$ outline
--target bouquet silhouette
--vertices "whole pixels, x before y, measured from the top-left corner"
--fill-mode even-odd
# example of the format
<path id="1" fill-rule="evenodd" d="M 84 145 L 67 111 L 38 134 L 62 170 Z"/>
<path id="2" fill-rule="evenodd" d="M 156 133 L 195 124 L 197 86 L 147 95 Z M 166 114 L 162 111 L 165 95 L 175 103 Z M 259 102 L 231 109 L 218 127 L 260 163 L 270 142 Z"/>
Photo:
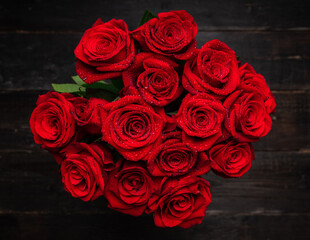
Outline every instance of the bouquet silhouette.
<path id="1" fill-rule="evenodd" d="M 206 174 L 211 170 L 221 177 L 240 177 L 250 169 L 254 154 L 251 143 L 257 141 L 271 130 L 272 122 L 270 115 L 274 110 L 276 105 L 275 100 L 263 76 L 255 72 L 252 66 L 247 63 L 241 64 L 233 50 L 220 40 L 208 40 L 201 48 L 197 48 L 195 38 L 199 30 L 192 16 L 185 11 L 175 11 L 160 13 L 156 16 L 146 10 L 138 28 L 130 32 L 125 21 L 113 19 L 107 22 L 98 19 L 90 29 L 86 30 L 74 52 L 77 59 L 76 67 L 77 75 L 73 77 L 75 84 L 52 84 L 55 90 L 39 96 L 36 107 L 31 115 L 30 124 L 35 142 L 52 154 L 59 165 L 65 190 L 75 197 L 85 201 L 91 201 L 103 197 L 107 199 L 109 207 L 117 211 L 136 216 L 143 214 L 153 214 L 155 224 L 160 227 L 170 227 L 179 226 L 185 228 L 200 224 L 211 201 L 210 187 Z"/>

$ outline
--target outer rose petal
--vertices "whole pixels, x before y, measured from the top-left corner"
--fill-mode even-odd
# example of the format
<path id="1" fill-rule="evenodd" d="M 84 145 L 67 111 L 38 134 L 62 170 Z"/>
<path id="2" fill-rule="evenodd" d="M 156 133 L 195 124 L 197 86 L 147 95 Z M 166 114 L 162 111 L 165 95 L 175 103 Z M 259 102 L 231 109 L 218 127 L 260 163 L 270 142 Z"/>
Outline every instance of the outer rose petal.
<path id="1" fill-rule="evenodd" d="M 47 92 L 49 93 L 39 96 L 37 102 L 37 106 L 32 113 L 30 120 L 30 125 L 34 138 L 35 143 L 43 145 L 41 147 L 49 150 L 55 152 L 69 144 L 71 142 L 75 140 L 76 129 L 75 125 L 76 123 L 74 118 L 71 113 L 73 108 L 73 106 L 71 102 L 66 99 L 69 98 L 74 97 L 70 94 L 60 94 L 56 92 Z"/>
<path id="2" fill-rule="evenodd" d="M 215 173 L 221 176 L 226 177 L 240 177 L 246 173 L 251 167 L 251 161 L 254 160 L 254 151 L 252 146 L 248 143 L 240 143 L 234 140 L 230 140 L 225 142 L 217 144 L 211 148 L 208 152 L 209 158 L 211 162 L 211 166 Z"/>
<path id="3" fill-rule="evenodd" d="M 118 100 L 106 105 L 102 108 L 101 117 L 103 123 L 102 132 L 102 140 L 106 141 L 119 151 L 127 160 L 137 161 L 140 160 L 146 160 L 149 153 L 154 145 L 159 139 L 165 124 L 165 119 L 155 112 L 153 108 L 144 102 L 140 96 L 126 96 Z M 143 134 L 138 133 L 133 130 L 135 133 L 131 134 L 132 126 L 138 126 L 142 127 Z M 125 127 L 126 131 L 123 130 Z"/>
<path id="4" fill-rule="evenodd" d="M 227 117 L 225 118 L 224 125 L 227 130 L 234 138 L 236 140 L 240 142 L 255 142 L 259 140 L 259 138 L 265 136 L 271 130 L 272 122 L 271 118 L 267 112 L 264 105 L 264 101 L 262 97 L 257 93 L 244 90 L 236 90 L 235 92 L 228 96 L 225 100 L 223 104 L 227 111 Z M 252 108 L 252 112 L 248 110 Z M 256 119 L 251 121 L 248 119 Z M 251 115 L 248 116 L 249 111 Z"/>
<path id="5" fill-rule="evenodd" d="M 141 47 L 143 52 L 152 52 L 175 58 L 176 59 L 185 60 L 189 58 L 192 54 L 196 47 L 196 42 L 195 37 L 198 31 L 197 25 L 194 21 L 193 17 L 185 11 L 181 10 L 182 11 L 171 11 L 166 13 L 162 13 L 158 14 L 158 18 L 154 18 L 150 20 L 134 31 L 133 32 L 133 38 L 138 42 Z M 175 38 L 166 39 L 165 30 L 170 27 L 170 31 L 175 33 Z M 182 34 L 176 34 L 179 30 L 175 30 L 181 28 Z M 178 27 L 174 26 L 177 25 Z M 176 41 L 173 43 L 171 42 Z"/>
<path id="6" fill-rule="evenodd" d="M 100 135 L 102 126 L 101 121 L 100 114 L 100 110 L 105 104 L 109 103 L 109 102 L 103 99 L 97 98 L 90 98 L 89 100 L 84 98 L 78 97 L 77 97 L 70 99 L 70 100 L 74 106 L 73 115 L 77 122 L 78 127 L 79 126 L 89 134 L 94 135 Z"/>
<path id="7" fill-rule="evenodd" d="M 136 88 L 139 93 L 144 99 L 149 104 L 161 107 L 166 105 L 170 103 L 180 96 L 183 90 L 182 85 L 179 85 L 179 77 L 178 73 L 179 65 L 170 59 L 158 54 L 141 52 L 137 54 L 136 58 L 132 65 L 128 69 L 124 71 L 122 75 L 125 88 L 127 88 L 130 86 Z M 160 82 L 156 81 L 158 78 Z"/>
<path id="8" fill-rule="evenodd" d="M 197 151 L 203 151 L 208 149 L 222 136 L 221 126 L 224 118 L 225 110 L 221 103 L 217 100 L 211 96 L 205 93 L 201 93 L 194 95 L 188 94 L 183 100 L 178 112 L 176 116 L 176 120 L 179 127 L 183 130 L 182 135 L 183 142 L 188 145 L 193 149 Z"/>
<path id="9" fill-rule="evenodd" d="M 250 64 L 246 63 L 239 67 L 240 76 L 241 78 L 241 82 L 239 88 L 248 90 L 249 91 L 254 91 L 258 93 L 263 97 L 265 104 L 266 109 L 269 114 L 274 112 L 275 110 L 276 105 L 275 98 L 267 84 L 264 77 L 260 74 L 256 73 L 254 69 Z"/>
<path id="10" fill-rule="evenodd" d="M 147 206 L 148 200 L 152 194 L 157 188 L 148 172 L 146 171 L 144 162 L 130 162 L 125 160 L 121 160 L 117 162 L 116 169 L 109 174 L 109 179 L 108 184 L 105 190 L 105 196 L 109 202 L 109 207 L 117 211 L 131 215 L 135 216 L 139 216 L 143 213 Z M 127 182 L 127 179 L 133 179 L 134 185 L 130 186 L 131 182 Z"/>
<path id="11" fill-rule="evenodd" d="M 101 144 L 94 143 L 90 144 L 82 143 L 75 143 L 63 149 L 61 153 L 64 159 L 61 164 L 60 170 L 62 175 L 62 180 L 64 184 L 65 190 L 69 192 L 74 197 L 79 198 L 84 201 L 94 200 L 102 195 L 107 181 L 107 171 L 110 171 L 114 169 L 114 165 L 112 155 L 107 147 Z"/>
<path id="12" fill-rule="evenodd" d="M 121 72 L 104 72 L 98 71 L 93 67 L 83 63 L 82 61 L 78 60 L 77 59 L 76 67 L 77 75 L 78 73 L 79 77 L 85 81 L 85 83 L 90 84 L 103 80 L 109 79 L 112 78 L 116 78 L 121 76 Z"/>
<path id="13" fill-rule="evenodd" d="M 121 76 L 121 72 L 130 66 L 134 59 L 135 55 L 135 49 L 134 42 L 129 33 L 127 25 L 123 20 L 118 20 L 112 19 L 110 22 L 103 23 L 99 18 L 93 26 L 85 32 L 80 42 L 74 52 L 78 60 L 77 62 L 76 69 L 78 74 L 86 83 L 90 84 L 98 81 Z M 105 44 L 108 40 L 110 45 Z"/>
<path id="14" fill-rule="evenodd" d="M 184 88 L 193 94 L 200 92 L 206 92 L 211 94 L 218 99 L 222 99 L 236 89 L 239 84 L 240 80 L 239 72 L 235 52 L 226 45 L 218 40 L 212 40 L 204 45 L 200 50 L 196 50 L 193 56 L 185 63 L 182 81 Z"/>
<path id="15" fill-rule="evenodd" d="M 206 158 L 198 157 L 197 152 L 188 147 L 186 144 L 182 143 L 182 133 L 179 131 L 173 131 L 163 135 L 163 140 L 151 151 L 150 156 L 147 162 L 147 167 L 150 173 L 154 176 L 170 176 L 191 175 L 198 176 L 207 173 L 210 169 L 210 162 L 206 156 Z"/>
<path id="16" fill-rule="evenodd" d="M 211 196 L 209 188 L 209 183 L 202 178 L 196 177 L 185 177 L 183 178 L 164 178 L 160 183 L 160 190 L 154 193 L 148 203 L 149 209 L 148 213 L 153 212 L 155 224 L 160 227 L 171 227 L 178 226 L 184 228 L 188 228 L 196 224 L 200 224 L 205 214 L 207 208 L 211 201 Z M 187 200 L 184 204 L 178 204 L 178 200 L 187 199 Z M 178 216 L 174 216 L 171 212 L 175 212 Z M 185 208 L 181 206 L 186 204 Z M 177 212 L 173 211 L 177 209 Z"/>

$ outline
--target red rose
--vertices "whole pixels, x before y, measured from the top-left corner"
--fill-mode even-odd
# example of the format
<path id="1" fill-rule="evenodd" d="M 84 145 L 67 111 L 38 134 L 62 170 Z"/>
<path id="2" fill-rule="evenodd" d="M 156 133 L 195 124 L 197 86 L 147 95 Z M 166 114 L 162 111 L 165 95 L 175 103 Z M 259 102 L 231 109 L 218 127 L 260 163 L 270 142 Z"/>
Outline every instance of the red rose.
<path id="1" fill-rule="evenodd" d="M 267 113 L 269 113 L 270 114 L 275 112 L 276 104 L 276 102 L 275 97 L 271 91 L 270 92 L 270 93 L 268 97 L 267 98 L 266 100 L 265 98 L 265 105 Z"/>
<path id="2" fill-rule="evenodd" d="M 194 95 L 188 94 L 183 100 L 178 112 L 176 116 L 176 120 L 178 124 L 183 130 L 183 134 L 182 138 L 184 143 L 189 145 L 192 148 L 197 151 L 203 151 L 208 149 L 222 136 L 221 125 L 224 118 L 225 110 L 220 101 L 218 101 L 209 95 L 205 93 L 199 93 L 201 94 Z"/>
<path id="3" fill-rule="evenodd" d="M 39 96 L 37 102 L 37 106 L 32 113 L 30 120 L 30 125 L 32 132 L 34 136 L 34 140 L 36 144 L 41 144 L 43 148 L 53 151 L 57 151 L 59 149 L 69 144 L 72 140 L 76 130 L 75 125 L 75 120 L 72 114 L 73 108 L 72 103 L 67 100 L 67 96 L 70 98 L 74 96 L 70 94 L 60 94 L 56 92 L 47 92 L 49 93 Z"/>
<path id="4" fill-rule="evenodd" d="M 132 86 L 136 88 L 147 103 L 158 106 L 164 106 L 168 104 L 174 100 L 179 97 L 183 89 L 182 86 L 179 86 L 179 77 L 177 72 L 178 64 L 171 60 L 163 56 L 152 53 L 139 53 L 136 57 L 134 62 L 127 70 L 123 72 L 123 80 L 125 87 Z"/>
<path id="5" fill-rule="evenodd" d="M 82 126 L 84 130 L 85 130 L 90 134 L 96 135 L 100 135 L 102 126 L 101 124 L 100 109 L 101 107 L 109 102 L 103 99 L 95 98 L 91 98 L 88 100 L 84 98 L 78 97 L 77 97 L 70 101 L 72 102 L 74 106 L 73 115 L 76 120 L 77 124 L 77 125 Z"/>
<path id="6" fill-rule="evenodd" d="M 240 88 L 258 92 L 263 98 L 264 100 L 266 109 L 268 113 L 270 113 L 274 112 L 276 105 L 275 98 L 267 84 L 264 77 L 260 74 L 257 74 L 251 65 L 247 63 L 243 64 L 239 69 L 241 81 L 240 86 Z"/>
<path id="7" fill-rule="evenodd" d="M 224 125 L 227 130 L 237 141 L 242 142 L 254 142 L 259 140 L 259 138 L 264 136 L 271 130 L 272 122 L 271 118 L 267 112 L 265 108 L 264 101 L 261 95 L 256 92 L 250 92 L 243 90 L 236 90 L 235 92 L 228 96 L 223 104 L 227 111 L 227 116 L 225 119 Z"/>
<path id="8" fill-rule="evenodd" d="M 195 36 L 197 35 L 198 29 L 197 25 L 194 20 L 192 16 L 183 10 L 178 11 L 172 11 L 164 13 L 159 13 L 158 18 L 154 18 L 150 20 L 133 32 L 134 39 L 138 41 L 141 47 L 143 52 L 152 52 L 160 54 L 178 59 L 185 60 L 189 58 L 192 54 L 196 47 L 196 43 Z"/>
<path id="9" fill-rule="evenodd" d="M 99 18 L 93 26 L 85 32 L 74 52 L 78 60 L 77 61 L 76 69 L 78 74 L 86 83 L 90 84 L 98 81 L 121 76 L 121 72 L 130 66 L 134 59 L 135 53 L 135 49 L 133 39 L 130 37 L 127 24 L 122 20 L 111 19 L 111 21 L 104 23 Z"/>
<path id="10" fill-rule="evenodd" d="M 200 224 L 205 216 L 205 212 L 211 201 L 211 196 L 209 188 L 210 186 L 207 181 L 200 177 L 186 177 L 184 178 L 166 178 L 161 182 L 160 191 L 155 192 L 149 200 L 149 212 L 154 212 L 154 221 L 156 226 L 161 227 L 171 227 L 178 226 L 184 228 L 188 228 L 196 224 Z"/>
<path id="11" fill-rule="evenodd" d="M 115 170 L 109 174 L 109 179 L 108 184 L 105 191 L 105 196 L 109 203 L 109 207 L 113 209 L 123 213 L 128 214 L 135 216 L 139 216 L 143 213 L 147 206 L 148 201 L 151 195 L 156 188 L 150 175 L 146 170 L 144 162 L 139 161 L 139 162 L 126 161 L 121 160 L 117 162 Z"/>
<path id="12" fill-rule="evenodd" d="M 199 50 L 185 63 L 182 81 L 184 88 L 193 94 L 200 92 L 206 92 L 211 93 L 220 98 L 222 98 L 234 91 L 239 84 L 240 79 L 235 52 L 224 43 L 217 40 L 213 40 L 208 42 Z"/>
<path id="13" fill-rule="evenodd" d="M 250 169 L 251 165 L 251 161 L 254 160 L 254 151 L 252 145 L 248 143 L 241 143 L 234 140 L 231 140 L 226 142 L 220 143 L 214 146 L 208 151 L 208 155 L 210 160 L 212 169 L 218 174 L 222 176 L 231 177 L 240 177 Z"/>
<path id="14" fill-rule="evenodd" d="M 165 123 L 162 117 L 155 112 L 153 108 L 144 102 L 140 96 L 126 96 L 116 101 L 108 104 L 102 107 L 102 116 L 101 116 L 103 124 L 102 129 L 102 140 L 107 142 L 113 146 L 124 157 L 129 160 L 136 161 L 145 159 L 151 150 L 154 144 L 159 138 L 162 132 Z"/>
<path id="15" fill-rule="evenodd" d="M 62 176 L 62 180 L 64 184 L 65 190 L 69 192 L 74 197 L 82 199 L 84 201 L 94 200 L 103 194 L 107 179 L 107 171 L 111 171 L 114 167 L 112 156 L 108 148 L 102 144 L 92 143 L 88 145 L 85 143 L 77 143 L 67 146 L 62 152 L 64 159 L 61 165 L 60 171 Z"/>
<path id="16" fill-rule="evenodd" d="M 204 174 L 210 170 L 210 166 L 209 162 L 197 157 L 197 152 L 188 147 L 185 143 L 182 143 L 182 135 L 180 131 L 176 131 L 163 135 L 163 140 L 159 146 L 150 153 L 151 157 L 147 164 L 149 172 L 154 176 L 176 176 L 188 174 L 191 175 L 200 175 Z"/>

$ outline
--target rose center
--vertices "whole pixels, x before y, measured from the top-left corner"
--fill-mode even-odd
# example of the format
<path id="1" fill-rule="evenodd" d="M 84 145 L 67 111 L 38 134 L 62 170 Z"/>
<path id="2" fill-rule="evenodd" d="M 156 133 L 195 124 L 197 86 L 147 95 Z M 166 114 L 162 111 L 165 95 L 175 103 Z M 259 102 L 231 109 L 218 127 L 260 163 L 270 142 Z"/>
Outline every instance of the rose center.
<path id="1" fill-rule="evenodd" d="M 141 135 L 142 134 L 143 134 L 145 126 L 144 122 L 142 120 L 138 120 L 134 119 L 130 121 L 129 121 L 127 125 L 126 126 L 126 132 L 130 133 L 130 135 L 137 136 Z"/>
<path id="2" fill-rule="evenodd" d="M 207 126 L 209 121 L 208 117 L 205 113 L 201 111 L 197 111 L 195 114 L 194 118 L 195 120 L 196 125 L 200 127 L 205 127 Z"/>
<path id="3" fill-rule="evenodd" d="M 78 104 L 75 108 L 75 112 L 76 116 L 82 120 L 86 120 L 89 116 L 91 113 L 91 109 L 87 109 L 87 104 L 85 103 L 81 103 L 83 104 Z"/>
<path id="4" fill-rule="evenodd" d="M 44 133 L 43 135 L 48 138 L 48 136 L 52 137 L 57 135 L 59 131 L 59 126 L 58 128 L 59 122 L 59 120 L 55 117 L 51 117 L 49 118 L 43 118 L 42 121 L 42 129 L 44 129 Z"/>
<path id="5" fill-rule="evenodd" d="M 133 174 L 125 178 L 124 182 L 123 180 L 123 185 L 124 189 L 125 189 L 130 192 L 131 191 L 138 191 L 140 189 L 144 182 L 144 177 L 139 174 Z"/>

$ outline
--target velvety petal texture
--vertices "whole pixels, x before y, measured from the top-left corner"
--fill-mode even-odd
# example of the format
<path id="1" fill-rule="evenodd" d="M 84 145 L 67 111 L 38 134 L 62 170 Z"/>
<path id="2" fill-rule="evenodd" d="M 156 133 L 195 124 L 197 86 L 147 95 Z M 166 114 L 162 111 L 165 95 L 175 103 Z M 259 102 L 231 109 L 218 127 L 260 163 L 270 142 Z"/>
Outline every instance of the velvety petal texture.
<path id="1" fill-rule="evenodd" d="M 224 119 L 225 114 L 225 110 L 221 102 L 217 100 L 210 95 L 205 93 L 200 93 L 195 95 L 189 94 L 184 98 L 178 112 L 176 116 L 176 120 L 180 128 L 183 130 L 182 135 L 183 142 L 188 145 L 193 149 L 197 151 L 203 151 L 208 149 L 221 137 L 222 133 L 222 123 Z"/>
<path id="2" fill-rule="evenodd" d="M 241 78 L 241 82 L 239 87 L 243 89 L 247 89 L 251 91 L 254 91 L 258 93 L 263 97 L 267 113 L 273 113 L 275 110 L 276 105 L 275 98 L 267 84 L 265 78 L 260 74 L 256 73 L 252 66 L 250 64 L 246 63 L 239 67 L 240 76 Z"/>
<path id="3" fill-rule="evenodd" d="M 208 159 L 198 157 L 197 151 L 193 150 L 189 146 L 182 142 L 182 131 L 175 131 L 164 134 L 162 142 L 150 153 L 150 158 L 147 163 L 148 171 L 154 176 L 173 176 L 190 175 L 194 175 L 198 176 L 207 173 L 210 169 L 210 163 Z"/>
<path id="4" fill-rule="evenodd" d="M 250 169 L 252 160 L 254 160 L 254 151 L 252 145 L 249 143 L 241 143 L 234 140 L 230 140 L 225 142 L 214 145 L 208 152 L 209 159 L 212 167 L 213 171 L 218 174 L 225 177 L 240 177 L 246 173 Z"/>
<path id="5" fill-rule="evenodd" d="M 64 161 L 62 162 L 60 170 L 65 189 L 67 191 L 74 197 L 79 198 L 84 201 L 94 200 L 103 194 L 107 179 L 107 172 L 113 170 L 114 166 L 112 155 L 107 147 L 102 144 L 94 143 L 90 144 L 82 143 L 76 143 L 69 146 L 62 150 L 65 157 Z"/>
<path id="6" fill-rule="evenodd" d="M 196 43 L 195 36 L 197 35 L 198 29 L 197 25 L 194 20 L 192 16 L 184 10 L 178 11 L 172 11 L 164 13 L 159 13 L 158 18 L 154 18 L 150 20 L 133 32 L 133 37 L 139 44 L 144 52 L 152 52 L 156 53 L 177 59 L 184 60 L 190 58 L 196 48 Z"/>
<path id="7" fill-rule="evenodd" d="M 78 126 L 82 126 L 84 130 L 93 135 L 100 135 L 102 126 L 101 121 L 100 110 L 105 104 L 109 103 L 109 102 L 103 99 L 95 98 L 90 98 L 89 100 L 81 97 L 77 97 L 71 100 L 74 106 L 73 113 L 73 114 Z"/>
<path id="8" fill-rule="evenodd" d="M 32 113 L 30 120 L 30 125 L 34 138 L 35 144 L 41 144 L 42 148 L 44 148 L 52 151 L 56 151 L 63 147 L 67 145 L 72 141 L 75 134 L 76 133 L 75 120 L 72 114 L 73 106 L 71 102 L 66 99 L 74 96 L 70 94 L 62 94 L 54 92 L 47 92 L 49 93 L 39 96 L 37 102 L 37 106 Z"/>
<path id="9" fill-rule="evenodd" d="M 125 71 L 124 71 L 122 76 L 125 87 L 130 86 L 135 87 L 146 102 L 152 105 L 161 107 L 166 105 L 170 103 L 176 99 L 182 93 L 183 87 L 179 83 L 179 75 L 178 73 L 179 65 L 170 59 L 157 54 L 151 53 L 139 53 L 136 57 L 134 63 Z"/>
<path id="10" fill-rule="evenodd" d="M 186 63 L 184 67 L 184 73 L 182 79 L 183 86 L 188 91 L 193 94 L 200 92 L 205 92 L 213 94 L 216 97 L 221 99 L 234 91 L 239 84 L 240 79 L 237 60 L 235 52 L 224 43 L 217 40 L 212 40 L 204 45 L 201 49 L 195 51 L 195 53 Z"/>
<path id="11" fill-rule="evenodd" d="M 204 218 L 206 209 L 211 202 L 211 196 L 208 182 L 202 178 L 190 176 L 189 177 L 179 178 L 164 178 L 160 184 L 160 190 L 154 193 L 149 201 L 149 212 L 153 212 L 155 225 L 159 227 L 171 227 L 178 226 L 184 228 L 188 228 L 196 224 L 200 224 Z"/>
<path id="12" fill-rule="evenodd" d="M 225 119 L 224 125 L 227 130 L 234 138 L 236 140 L 240 142 L 256 142 L 262 137 L 268 134 L 269 131 L 271 130 L 272 122 L 271 118 L 266 109 L 263 97 L 259 93 L 243 90 L 237 90 L 229 96 L 228 96 L 223 104 L 227 111 L 227 116 Z"/>
<path id="13" fill-rule="evenodd" d="M 113 19 L 105 23 L 98 19 L 91 29 L 87 29 L 74 52 L 77 59 L 76 69 L 78 74 L 86 83 L 90 84 L 98 81 L 121 76 L 121 72 L 130 66 L 134 59 L 135 55 L 135 46 L 133 40 L 130 35 L 127 24 L 122 20 Z"/>
<path id="14" fill-rule="evenodd" d="M 105 191 L 105 196 L 109 203 L 109 207 L 117 211 L 135 216 L 141 215 L 145 210 L 147 206 L 149 199 L 156 188 L 151 176 L 146 169 L 145 162 L 140 161 L 138 162 L 134 162 L 125 160 L 121 160 L 117 162 L 116 169 L 109 174 L 109 179 L 108 184 Z"/>
<path id="15" fill-rule="evenodd" d="M 107 142 L 120 152 L 124 158 L 134 161 L 142 160 L 146 160 L 154 145 L 160 138 L 163 129 L 165 125 L 165 121 L 160 115 L 156 113 L 154 109 L 143 100 L 142 97 L 130 95 L 131 96 L 126 96 L 117 101 L 105 105 L 102 109 L 101 120 L 102 118 L 102 140 Z"/>

